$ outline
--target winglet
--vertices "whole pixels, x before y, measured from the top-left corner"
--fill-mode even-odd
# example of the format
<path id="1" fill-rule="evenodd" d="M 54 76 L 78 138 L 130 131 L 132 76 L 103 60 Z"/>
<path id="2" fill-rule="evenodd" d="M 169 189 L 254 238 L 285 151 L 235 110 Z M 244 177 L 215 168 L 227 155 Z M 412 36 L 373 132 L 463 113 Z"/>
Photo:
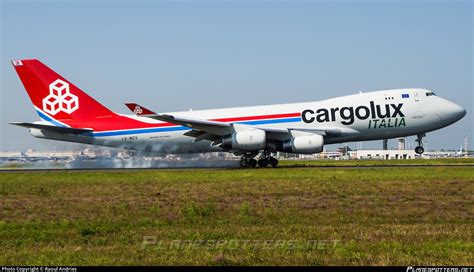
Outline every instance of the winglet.
<path id="1" fill-rule="evenodd" d="M 135 103 L 125 103 L 125 104 L 131 112 L 132 111 L 134 114 L 139 115 L 155 115 L 156 113 L 146 108 Z"/>

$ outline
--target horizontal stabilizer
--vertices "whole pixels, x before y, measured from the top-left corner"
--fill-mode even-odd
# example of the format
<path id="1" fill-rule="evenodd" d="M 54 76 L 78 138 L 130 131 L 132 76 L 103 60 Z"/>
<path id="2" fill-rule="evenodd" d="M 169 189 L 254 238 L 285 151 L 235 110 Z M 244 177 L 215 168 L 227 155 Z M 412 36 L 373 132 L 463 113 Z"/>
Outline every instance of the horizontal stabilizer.
<path id="1" fill-rule="evenodd" d="M 18 122 L 12 122 L 10 124 L 27 128 L 34 128 L 52 132 L 63 134 L 79 134 L 84 133 L 91 132 L 94 130 L 90 129 L 81 129 L 77 128 L 63 127 L 47 125 L 34 123 Z"/>

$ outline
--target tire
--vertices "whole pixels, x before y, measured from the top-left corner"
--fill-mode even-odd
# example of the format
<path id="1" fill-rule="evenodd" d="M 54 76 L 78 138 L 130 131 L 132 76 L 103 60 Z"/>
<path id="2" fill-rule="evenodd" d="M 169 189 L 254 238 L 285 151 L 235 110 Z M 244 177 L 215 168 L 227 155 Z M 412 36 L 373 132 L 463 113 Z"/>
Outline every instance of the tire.
<path id="1" fill-rule="evenodd" d="M 417 146 L 415 149 L 415 153 L 419 154 L 420 155 L 424 153 L 424 148 L 420 146 Z"/>
<path id="2" fill-rule="evenodd" d="M 270 163 L 273 168 L 276 168 L 278 164 L 278 160 L 272 157 L 271 159 L 270 157 Z"/>
<path id="3" fill-rule="evenodd" d="M 257 160 L 254 159 L 250 159 L 249 161 L 249 165 L 253 168 L 255 168 L 257 165 Z"/>
<path id="4" fill-rule="evenodd" d="M 248 166 L 248 164 L 246 160 L 240 160 L 240 166 L 243 168 L 247 168 Z"/>
<path id="5" fill-rule="evenodd" d="M 263 168 L 268 167 L 266 166 L 270 163 L 269 162 L 267 159 L 261 159 L 259 160 L 258 161 L 258 165 Z"/>

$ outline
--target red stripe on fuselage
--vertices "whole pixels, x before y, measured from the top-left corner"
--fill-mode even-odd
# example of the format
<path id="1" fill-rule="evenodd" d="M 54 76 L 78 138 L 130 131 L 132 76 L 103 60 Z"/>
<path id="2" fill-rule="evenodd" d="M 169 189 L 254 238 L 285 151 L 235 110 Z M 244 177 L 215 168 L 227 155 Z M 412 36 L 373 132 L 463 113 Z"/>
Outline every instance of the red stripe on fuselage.
<path id="1" fill-rule="evenodd" d="M 237 117 L 229 118 L 213 119 L 210 120 L 214 121 L 226 122 L 245 121 L 257 120 L 266 119 L 287 118 L 290 117 L 299 117 L 301 113 L 288 113 L 286 114 L 282 114 L 262 115 L 257 116 Z"/>
<path id="2" fill-rule="evenodd" d="M 151 128 L 161 127 L 178 126 L 174 124 L 165 122 L 161 123 L 147 123 L 125 116 L 118 115 L 114 116 L 102 117 L 90 119 L 76 119 L 58 120 L 74 128 L 90 128 L 97 132 L 103 131 L 120 130 Z M 300 113 L 287 113 L 283 114 L 276 114 L 252 116 L 238 117 L 225 118 L 209 119 L 213 121 L 228 122 L 250 121 L 255 120 L 273 119 L 295 117 L 300 117 Z"/>

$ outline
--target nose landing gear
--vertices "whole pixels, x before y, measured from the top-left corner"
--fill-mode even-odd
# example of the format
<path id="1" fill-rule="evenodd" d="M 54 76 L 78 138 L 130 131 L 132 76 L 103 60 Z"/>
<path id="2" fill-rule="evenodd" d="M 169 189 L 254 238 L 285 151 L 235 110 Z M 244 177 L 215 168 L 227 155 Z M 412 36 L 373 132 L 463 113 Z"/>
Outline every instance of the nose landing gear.
<path id="1" fill-rule="evenodd" d="M 422 138 L 426 136 L 425 134 L 418 134 L 417 137 L 416 141 L 418 144 L 419 145 L 415 148 L 415 152 L 420 155 L 424 153 L 423 142 L 422 143 Z"/>
<path id="2" fill-rule="evenodd" d="M 418 146 L 415 148 L 415 152 L 420 155 L 424 153 L 424 148 L 422 146 Z"/>

